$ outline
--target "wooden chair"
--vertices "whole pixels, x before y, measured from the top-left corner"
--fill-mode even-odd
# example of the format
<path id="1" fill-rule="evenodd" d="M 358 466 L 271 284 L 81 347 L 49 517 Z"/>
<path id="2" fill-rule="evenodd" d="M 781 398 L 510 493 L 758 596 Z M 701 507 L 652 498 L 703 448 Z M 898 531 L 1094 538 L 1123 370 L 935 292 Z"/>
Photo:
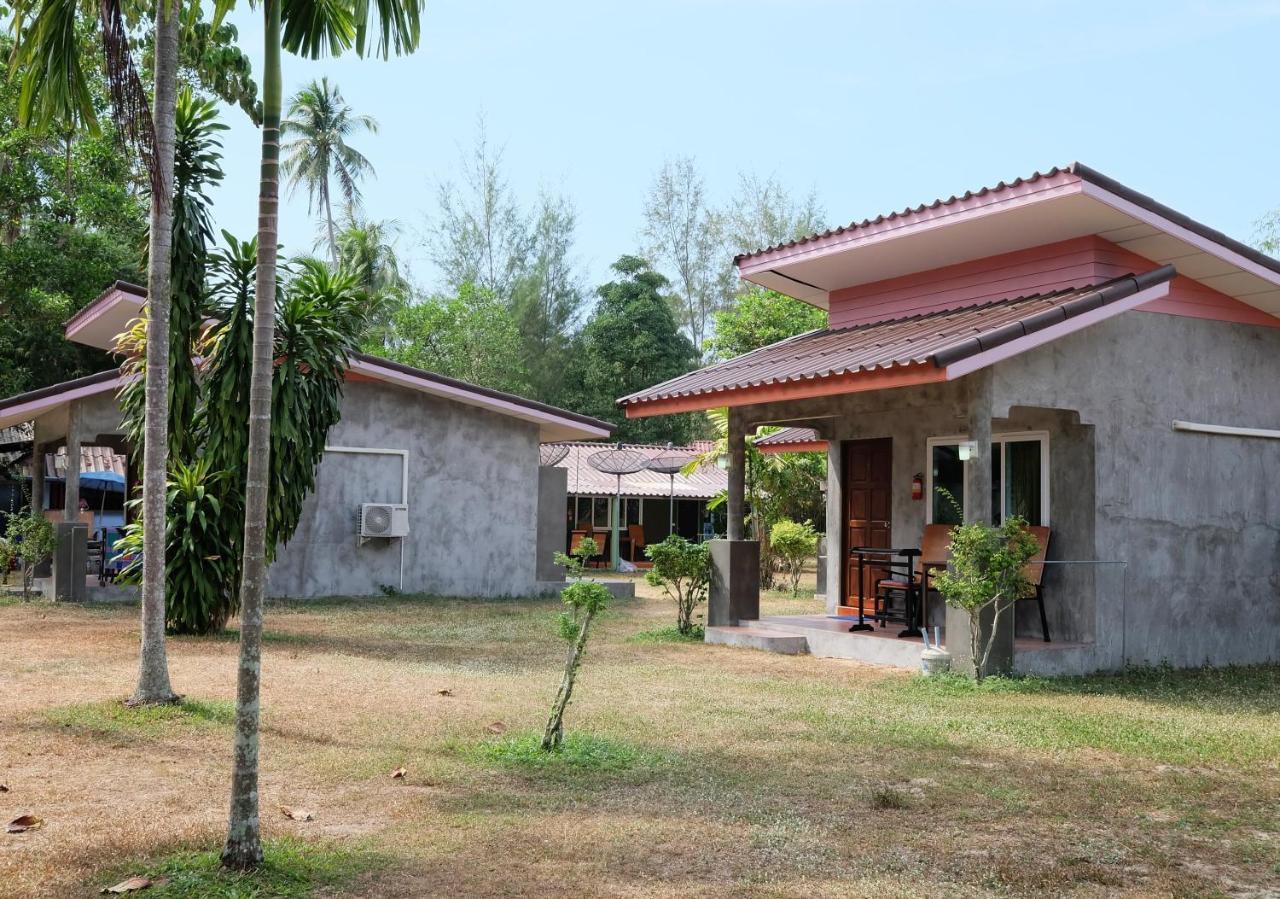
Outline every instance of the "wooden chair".
<path id="1" fill-rule="evenodd" d="M 1039 546 L 1037 554 L 1030 559 L 1023 568 L 1023 573 L 1033 589 L 1019 600 L 1035 600 L 1038 605 L 1044 642 L 1051 642 L 1043 594 L 1043 579 L 1046 566 L 1045 561 L 1051 534 L 1050 527 L 1032 526 L 1027 529 L 1036 540 Z"/>
<path id="2" fill-rule="evenodd" d="M 931 524 L 924 527 L 921 543 L 921 554 L 916 561 L 914 583 L 909 584 L 905 576 L 897 575 L 882 579 L 876 583 L 876 617 L 882 624 L 890 618 L 889 601 L 892 594 L 903 597 L 903 619 L 918 617 L 920 626 L 927 626 L 925 603 L 927 599 L 929 574 L 940 565 L 944 565 L 949 556 L 951 525 Z M 918 616 L 911 614 L 917 607 L 919 611 Z"/>
<path id="3" fill-rule="evenodd" d="M 636 524 L 632 524 L 627 527 L 629 545 L 630 549 L 629 556 L 632 563 L 637 562 L 636 555 L 638 550 L 642 551 L 646 545 L 643 526 Z"/>

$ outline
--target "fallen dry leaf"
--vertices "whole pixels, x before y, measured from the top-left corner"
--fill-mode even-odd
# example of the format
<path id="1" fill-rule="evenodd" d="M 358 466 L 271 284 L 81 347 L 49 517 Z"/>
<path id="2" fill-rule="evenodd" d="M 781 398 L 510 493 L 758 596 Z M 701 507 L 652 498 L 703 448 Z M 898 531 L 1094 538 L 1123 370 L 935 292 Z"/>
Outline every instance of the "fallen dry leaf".
<path id="1" fill-rule="evenodd" d="M 142 890 L 154 885 L 159 885 L 167 882 L 168 877 L 159 877 L 153 878 L 142 875 L 136 875 L 110 887 L 104 887 L 99 893 L 104 894 L 122 894 Z"/>
<path id="2" fill-rule="evenodd" d="M 454 695 L 452 690 L 447 688 L 437 689 L 437 695 L 444 696 L 452 696 Z"/>
<path id="3" fill-rule="evenodd" d="M 393 779 L 404 779 L 407 773 L 406 769 L 403 767 L 399 767 L 390 774 Z"/>
<path id="4" fill-rule="evenodd" d="M 13 834 L 21 833 L 37 829 L 43 826 L 44 822 L 42 818 L 29 814 L 24 814 L 10 821 L 7 826 L 7 832 Z"/>
<path id="5" fill-rule="evenodd" d="M 485 730 L 490 733 L 497 734 L 502 734 L 507 730 L 507 726 L 502 721 L 496 721 L 486 726 Z"/>
<path id="6" fill-rule="evenodd" d="M 0 793 L 6 793 L 10 791 L 10 789 L 7 784 L 0 783 Z"/>
<path id="7" fill-rule="evenodd" d="M 285 817 L 295 821 L 305 822 L 314 820 L 314 815 L 309 810 L 284 807 L 280 808 Z"/>

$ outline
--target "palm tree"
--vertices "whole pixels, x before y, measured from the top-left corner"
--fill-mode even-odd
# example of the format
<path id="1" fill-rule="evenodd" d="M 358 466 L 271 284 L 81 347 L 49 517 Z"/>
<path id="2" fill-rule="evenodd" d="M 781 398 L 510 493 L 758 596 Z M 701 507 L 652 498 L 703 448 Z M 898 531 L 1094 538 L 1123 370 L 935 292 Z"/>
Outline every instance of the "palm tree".
<path id="1" fill-rule="evenodd" d="M 379 129 L 376 120 L 369 115 L 354 115 L 337 88 L 324 77 L 319 82 L 313 81 L 294 95 L 290 102 L 288 116 L 281 124 L 282 136 L 295 138 L 283 144 L 282 149 L 286 155 L 283 166 L 293 193 L 301 184 L 307 187 L 310 213 L 321 208 L 326 223 L 331 259 L 337 260 L 338 245 L 331 201 L 330 179 L 335 177 L 347 207 L 354 208 L 361 198 L 357 182 L 366 175 L 375 174 L 369 160 L 345 142 L 356 130 L 363 129 L 375 135 Z"/>
<path id="2" fill-rule="evenodd" d="M 151 185 L 148 257 L 148 283 L 143 492 L 144 551 L 142 595 L 142 630 L 139 679 L 130 703 L 171 703 L 177 700 L 169 679 L 165 641 L 165 531 L 170 285 L 173 210 L 172 203 L 177 85 L 179 0 L 160 0 L 155 8 L 154 113 L 148 113 L 146 94 L 132 60 L 123 0 L 105 0 L 87 7 L 58 0 L 21 0 L 13 5 L 12 30 L 17 37 L 11 65 L 23 73 L 19 107 L 21 122 L 46 127 L 55 122 L 68 129 L 82 127 L 97 132 L 98 126 L 80 54 L 77 26 L 81 18 L 97 15 L 102 31 L 106 73 L 117 125 L 145 162 Z"/>
<path id="3" fill-rule="evenodd" d="M 239 870 L 255 869 L 262 861 L 258 787 L 258 761 L 263 593 L 266 567 L 266 534 L 270 441 L 278 235 L 279 158 L 282 97 L 282 48 L 314 59 L 326 52 L 337 54 L 352 47 L 361 55 L 374 47 L 370 26 L 377 32 L 376 50 L 386 59 L 393 48 L 398 54 L 415 51 L 420 39 L 420 17 L 425 0 L 327 0 L 260 0 L 264 18 L 263 126 L 254 322 L 254 342 L 251 372 L 241 587 L 241 632 L 234 745 L 234 760 L 228 832 L 221 858 L 223 866 Z"/>
<path id="4" fill-rule="evenodd" d="M 337 263 L 340 268 L 353 274 L 368 299 L 366 322 L 365 345 L 386 346 L 394 312 L 406 302 L 411 286 L 400 269 L 395 243 L 400 227 L 393 221 L 360 220 L 349 208 L 344 226 L 337 236 Z"/>

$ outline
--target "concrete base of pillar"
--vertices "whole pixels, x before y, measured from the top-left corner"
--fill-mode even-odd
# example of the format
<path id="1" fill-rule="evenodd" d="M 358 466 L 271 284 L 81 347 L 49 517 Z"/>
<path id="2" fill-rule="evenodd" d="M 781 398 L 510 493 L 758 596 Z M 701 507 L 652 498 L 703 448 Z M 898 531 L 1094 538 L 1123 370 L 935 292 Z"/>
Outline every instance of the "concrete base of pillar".
<path id="1" fill-rule="evenodd" d="M 970 616 L 962 610 L 946 606 L 946 649 L 952 656 L 952 670 L 961 673 L 974 674 L 974 666 L 970 642 Z M 1011 673 L 1013 667 L 1014 651 L 1014 616 L 1008 608 L 1001 617 L 1000 625 L 983 676 Z M 991 631 L 991 623 L 994 616 L 994 608 L 988 608 L 982 615 L 982 635 L 980 641 L 980 651 Z"/>
<path id="2" fill-rule="evenodd" d="M 56 543 L 52 563 L 53 600 L 60 602 L 84 602 L 87 594 L 86 568 L 87 564 L 87 543 L 88 529 L 85 524 L 77 522 L 60 522 L 55 525 Z"/>
<path id="3" fill-rule="evenodd" d="M 819 538 L 816 563 L 816 574 L 815 597 L 825 597 L 827 590 L 828 564 L 827 538 L 823 536 Z"/>
<path id="4" fill-rule="evenodd" d="M 707 619 L 707 626 L 735 626 L 742 620 L 759 620 L 759 543 L 753 540 L 709 540 L 712 568 Z"/>

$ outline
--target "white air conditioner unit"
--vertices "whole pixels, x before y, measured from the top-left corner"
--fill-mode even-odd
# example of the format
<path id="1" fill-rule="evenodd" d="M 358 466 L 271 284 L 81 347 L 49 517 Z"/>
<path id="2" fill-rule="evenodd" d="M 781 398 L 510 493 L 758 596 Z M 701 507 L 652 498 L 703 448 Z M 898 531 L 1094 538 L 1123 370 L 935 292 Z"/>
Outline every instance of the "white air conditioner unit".
<path id="1" fill-rule="evenodd" d="M 365 503 L 360 505 L 359 528 L 359 535 L 361 539 L 380 538 L 402 538 L 409 534 L 408 515 L 407 504 Z"/>

